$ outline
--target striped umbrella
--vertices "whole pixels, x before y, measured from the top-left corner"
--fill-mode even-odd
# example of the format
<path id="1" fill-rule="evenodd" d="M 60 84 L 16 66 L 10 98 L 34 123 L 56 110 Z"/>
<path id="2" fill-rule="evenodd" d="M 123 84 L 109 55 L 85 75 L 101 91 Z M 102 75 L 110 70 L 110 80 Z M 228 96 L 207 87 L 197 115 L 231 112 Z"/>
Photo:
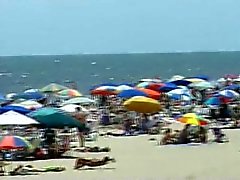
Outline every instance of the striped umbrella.
<path id="1" fill-rule="evenodd" d="M 79 97 L 83 95 L 78 91 L 74 89 L 66 89 L 64 90 L 63 90 L 59 92 L 58 93 L 59 96 L 64 97 Z"/>
<path id="2" fill-rule="evenodd" d="M 181 122 L 182 123 L 194 125 L 201 126 L 207 125 L 208 124 L 208 120 L 194 113 L 189 113 L 185 114 L 182 116 L 178 118 L 177 117 L 177 121 Z"/>
<path id="3" fill-rule="evenodd" d="M 25 139 L 19 136 L 3 136 L 0 141 L 0 149 L 3 150 L 17 149 L 26 148 L 30 149 L 33 148 L 31 144 Z"/>

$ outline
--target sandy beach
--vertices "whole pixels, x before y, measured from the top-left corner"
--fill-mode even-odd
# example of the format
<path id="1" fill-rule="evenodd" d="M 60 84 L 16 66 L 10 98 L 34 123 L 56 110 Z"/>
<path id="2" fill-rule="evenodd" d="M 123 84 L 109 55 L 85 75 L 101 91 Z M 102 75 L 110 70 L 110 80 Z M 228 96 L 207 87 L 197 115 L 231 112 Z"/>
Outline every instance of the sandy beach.
<path id="1" fill-rule="evenodd" d="M 31 164 L 39 168 L 48 165 L 61 165 L 67 167 L 66 171 L 59 173 L 44 173 L 40 175 L 8 177 L 1 177 L 1 179 L 60 179 L 78 179 L 91 180 L 96 179 L 100 180 L 111 179 L 127 179 L 135 180 L 146 179 L 150 180 L 157 179 L 185 179 L 189 180 L 202 179 L 239 179 L 240 173 L 238 166 L 240 163 L 240 140 L 240 130 L 226 130 L 225 132 L 230 139 L 230 143 L 220 144 L 213 143 L 201 145 L 179 145 L 157 146 L 156 141 L 149 141 L 149 138 L 153 137 L 160 138 L 160 136 L 153 136 L 145 135 L 134 137 L 101 137 L 94 143 L 89 142 L 87 145 L 109 146 L 113 150 L 109 153 L 71 153 L 75 156 L 94 157 L 101 157 L 107 154 L 115 158 L 117 162 L 98 168 L 85 168 L 81 170 L 73 170 L 74 159 L 64 159 L 40 161 L 28 162 L 14 162 L 12 166 L 14 167 L 18 164 Z M 212 138 L 210 134 L 210 139 Z"/>

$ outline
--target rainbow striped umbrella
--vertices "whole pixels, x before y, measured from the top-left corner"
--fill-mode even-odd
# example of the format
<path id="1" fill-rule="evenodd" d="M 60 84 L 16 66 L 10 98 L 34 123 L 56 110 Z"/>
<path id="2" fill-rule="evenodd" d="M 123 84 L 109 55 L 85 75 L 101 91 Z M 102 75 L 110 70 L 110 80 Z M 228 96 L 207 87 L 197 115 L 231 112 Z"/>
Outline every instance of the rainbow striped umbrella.
<path id="1" fill-rule="evenodd" d="M 26 148 L 30 149 L 33 148 L 31 144 L 25 139 L 19 136 L 3 136 L 0 141 L 0 149 L 3 150 L 17 149 Z"/>
<path id="2" fill-rule="evenodd" d="M 83 95 L 78 91 L 74 89 L 66 89 L 64 90 L 63 90 L 59 92 L 58 93 L 59 96 L 66 97 L 79 97 Z"/>

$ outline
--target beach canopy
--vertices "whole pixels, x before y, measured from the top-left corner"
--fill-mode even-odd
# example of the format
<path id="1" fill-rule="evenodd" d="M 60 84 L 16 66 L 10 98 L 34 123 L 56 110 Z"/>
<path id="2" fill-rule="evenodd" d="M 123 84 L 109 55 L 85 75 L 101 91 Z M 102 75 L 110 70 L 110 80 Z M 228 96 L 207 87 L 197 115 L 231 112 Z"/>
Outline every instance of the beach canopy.
<path id="1" fill-rule="evenodd" d="M 126 109 L 130 111 L 133 111 L 141 113 L 151 113 L 158 112 L 161 108 L 160 103 L 158 101 L 151 98 L 146 97 L 142 96 L 137 96 L 133 97 L 124 102 L 123 104 Z"/>
<path id="2" fill-rule="evenodd" d="M 46 86 L 39 90 L 42 92 L 45 93 L 53 93 L 58 92 L 65 89 L 69 89 L 68 88 L 59 84 L 53 83 L 50 84 Z"/>
<path id="3" fill-rule="evenodd" d="M 185 124 L 195 125 L 200 126 L 204 126 L 208 124 L 208 120 L 194 113 L 189 113 L 185 114 L 177 118 L 177 122 L 178 121 Z"/>
<path id="4" fill-rule="evenodd" d="M 38 124 L 40 123 L 35 120 L 31 118 L 21 114 L 14 111 L 9 111 L 0 115 L 0 126 L 5 125 L 25 125 Z"/>
<path id="5" fill-rule="evenodd" d="M 36 120 L 41 124 L 47 127 L 51 128 L 55 128 L 74 127 L 78 127 L 82 128 L 84 125 L 79 121 L 60 109 L 47 107 L 48 108 L 45 108 L 39 109 L 28 114 L 28 115 Z"/>
<path id="6" fill-rule="evenodd" d="M 136 96 L 148 96 L 146 93 L 137 89 L 128 89 L 130 90 L 125 90 L 119 93 L 117 96 L 121 98 L 126 98 L 126 99 Z"/>
<path id="7" fill-rule="evenodd" d="M 7 106 L 0 107 L 0 114 L 7 112 L 12 110 L 13 111 L 17 112 L 21 114 L 26 114 L 31 112 L 32 111 L 23 107 L 11 105 L 7 105 Z"/>
<path id="8" fill-rule="evenodd" d="M 57 93 L 59 96 L 64 98 L 79 97 L 83 95 L 78 91 L 74 89 L 65 89 Z"/>
<path id="9" fill-rule="evenodd" d="M 26 148 L 31 149 L 32 147 L 32 146 L 27 140 L 22 137 L 18 136 L 3 136 L 1 140 L 0 141 L 0 150 L 8 150 L 17 149 Z"/>
<path id="10" fill-rule="evenodd" d="M 92 104 L 96 103 L 96 101 L 91 99 L 87 97 L 75 97 L 77 98 L 73 98 L 66 101 L 62 103 L 62 106 L 69 104 L 73 104 L 86 105 Z"/>

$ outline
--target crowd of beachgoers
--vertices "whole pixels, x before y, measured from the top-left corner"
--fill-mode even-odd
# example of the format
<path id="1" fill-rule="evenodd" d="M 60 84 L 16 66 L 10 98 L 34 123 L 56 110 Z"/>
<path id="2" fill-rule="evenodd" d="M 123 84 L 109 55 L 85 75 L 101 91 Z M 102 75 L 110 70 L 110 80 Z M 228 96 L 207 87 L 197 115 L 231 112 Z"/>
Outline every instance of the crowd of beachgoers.
<path id="1" fill-rule="evenodd" d="M 185 77 L 177 75 L 166 81 L 159 79 L 142 79 L 134 84 L 126 83 L 106 83 L 97 85 L 90 88 L 89 93 L 91 95 L 84 96 L 76 89 L 52 83 L 40 89 L 29 89 L 20 93 L 11 93 L 0 97 L 1 102 L 0 113 L 0 150 L 1 154 L 0 169 L 2 175 L 6 175 L 4 168 L 6 161 L 10 161 L 28 159 L 47 159 L 56 158 L 62 156 L 69 151 L 82 152 L 111 152 L 111 147 L 85 146 L 85 141 L 97 141 L 98 137 L 103 136 L 136 136 L 144 134 L 156 135 L 160 134 L 162 138 L 149 138 L 155 141 L 159 145 L 175 144 L 202 143 L 207 144 L 208 142 L 225 143 L 231 140 L 225 134 L 223 128 L 238 128 L 240 124 L 239 100 L 240 96 L 240 76 L 236 75 L 227 75 L 213 82 L 206 76 Z M 21 165 L 12 170 L 8 175 L 18 175 L 32 173 L 40 173 L 52 171 L 63 171 L 66 169 L 61 166 L 54 166 L 37 169 L 30 165 L 26 166 Z M 78 157 L 73 168 L 78 169 L 87 166 L 96 167 L 115 161 L 112 157 L 106 156 L 101 159 L 87 159 Z M 210 131 L 214 134 L 214 139 L 209 139 L 208 135 Z M 175 124 L 180 125 L 178 129 L 172 128 Z"/>

